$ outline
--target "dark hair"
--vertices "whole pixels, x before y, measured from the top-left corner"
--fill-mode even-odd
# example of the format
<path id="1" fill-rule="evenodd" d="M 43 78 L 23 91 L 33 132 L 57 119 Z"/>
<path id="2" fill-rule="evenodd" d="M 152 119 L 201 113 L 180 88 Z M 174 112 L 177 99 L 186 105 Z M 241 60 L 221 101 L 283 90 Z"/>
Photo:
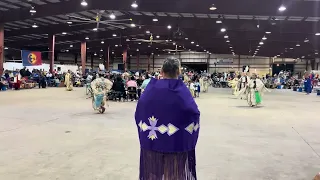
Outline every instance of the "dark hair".
<path id="1" fill-rule="evenodd" d="M 121 76 L 117 76 L 116 81 L 121 82 L 122 80 Z"/>
<path id="2" fill-rule="evenodd" d="M 135 77 L 133 76 L 131 76 L 131 80 L 135 80 Z"/>
<path id="3" fill-rule="evenodd" d="M 176 78 L 178 75 L 179 70 L 180 66 L 180 61 L 177 59 L 173 57 L 168 57 L 164 62 L 162 68 L 162 72 L 167 76 L 171 78 Z"/>
<path id="4" fill-rule="evenodd" d="M 146 73 L 145 79 L 149 79 L 150 78 L 148 73 L 147 75 Z"/>

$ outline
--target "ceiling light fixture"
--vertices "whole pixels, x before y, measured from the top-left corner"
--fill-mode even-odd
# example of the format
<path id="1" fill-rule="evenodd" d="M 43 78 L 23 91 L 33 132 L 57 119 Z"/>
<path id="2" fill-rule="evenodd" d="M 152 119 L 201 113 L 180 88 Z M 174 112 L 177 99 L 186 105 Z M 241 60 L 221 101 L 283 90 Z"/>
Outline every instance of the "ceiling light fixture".
<path id="1" fill-rule="evenodd" d="M 69 52 L 68 48 L 66 51 L 67 52 Z"/>
<path id="2" fill-rule="evenodd" d="M 224 32 L 226 31 L 226 28 L 220 28 L 222 29 L 219 31 Z"/>
<path id="3" fill-rule="evenodd" d="M 115 47 L 118 47 L 118 44 L 116 44 Z"/>
<path id="4" fill-rule="evenodd" d="M 221 24 L 222 22 L 222 21 L 218 19 L 219 20 L 216 20 L 217 25 L 218 24 Z"/>
<path id="5" fill-rule="evenodd" d="M 150 31 L 148 30 L 147 29 L 146 34 L 150 34 Z"/>
<path id="6" fill-rule="evenodd" d="M 130 25 L 131 27 L 135 27 L 137 26 L 133 23 L 131 23 Z"/>
<path id="7" fill-rule="evenodd" d="M 35 15 L 36 11 L 34 7 L 32 6 L 29 12 L 33 15 L 34 13 Z"/>
<path id="8" fill-rule="evenodd" d="M 314 35 L 319 36 L 320 34 L 320 33 L 317 33 Z"/>
<path id="9" fill-rule="evenodd" d="M 67 33 L 66 32 L 62 32 L 62 35 L 66 35 Z"/>
<path id="10" fill-rule="evenodd" d="M 6 50 L 10 49 L 8 47 L 4 47 L 5 51 Z"/>
<path id="11" fill-rule="evenodd" d="M 38 26 L 34 23 L 32 26 L 32 28 L 37 28 Z"/>
<path id="12" fill-rule="evenodd" d="M 114 34 L 111 36 L 115 37 L 118 35 Z"/>
<path id="13" fill-rule="evenodd" d="M 316 55 L 318 55 L 318 52 L 315 52 Z"/>
<path id="14" fill-rule="evenodd" d="M 102 52 L 103 52 L 103 49 L 99 50 Z"/>
<path id="15" fill-rule="evenodd" d="M 271 32 L 269 31 L 264 32 L 267 34 L 271 34 Z"/>
<path id="16" fill-rule="evenodd" d="M 265 36 L 261 39 L 263 40 L 266 40 L 267 38 Z"/>
<path id="17" fill-rule="evenodd" d="M 295 49 L 291 47 L 290 50 L 291 50 Z"/>
<path id="18" fill-rule="evenodd" d="M 87 6 L 89 4 L 85 1 L 87 0 L 82 0 L 81 5 L 83 6 Z"/>
<path id="19" fill-rule="evenodd" d="M 194 41 L 192 41 L 191 44 L 194 44 Z"/>
<path id="20" fill-rule="evenodd" d="M 157 35 L 156 38 L 159 39 L 160 37 L 161 36 Z"/>
<path id="21" fill-rule="evenodd" d="M 168 25 L 167 28 L 170 29 L 172 28 L 171 25 Z"/>
<path id="22" fill-rule="evenodd" d="M 137 8 L 138 6 L 138 5 L 135 0 L 131 5 L 132 8 Z"/>
<path id="23" fill-rule="evenodd" d="M 73 46 L 71 43 L 70 47 L 72 48 Z"/>
<path id="24" fill-rule="evenodd" d="M 225 35 L 224 38 L 228 38 L 228 35 Z"/>
<path id="25" fill-rule="evenodd" d="M 281 12 L 285 11 L 286 9 L 287 8 L 283 5 L 281 5 L 278 10 Z"/>
<path id="26" fill-rule="evenodd" d="M 261 42 L 258 44 L 262 45 L 265 43 Z"/>
<path id="27" fill-rule="evenodd" d="M 141 42 L 137 43 L 140 45 L 141 45 Z"/>
<path id="28" fill-rule="evenodd" d="M 153 18 L 152 22 L 153 21 L 154 22 L 158 22 L 158 19 L 157 18 Z"/>
<path id="29" fill-rule="evenodd" d="M 114 13 L 112 13 L 109 15 L 110 19 L 115 19 L 116 17 Z"/>
<path id="30" fill-rule="evenodd" d="M 97 56 L 97 53 L 94 53 L 94 56 Z"/>
<path id="31" fill-rule="evenodd" d="M 217 9 L 213 3 L 212 6 L 208 9 L 212 11 L 213 11 Z"/>
<path id="32" fill-rule="evenodd" d="M 93 31 L 97 31 L 98 29 L 97 28 L 93 28 Z"/>
<path id="33" fill-rule="evenodd" d="M 67 21 L 67 24 L 70 24 L 68 25 L 72 24 L 72 21 Z"/>
<path id="34" fill-rule="evenodd" d="M 308 42 L 309 42 L 309 41 L 307 37 L 304 41 L 305 43 Z"/>
<path id="35" fill-rule="evenodd" d="M 186 40 L 188 40 L 187 36 L 185 39 Z"/>
<path id="36" fill-rule="evenodd" d="M 295 45 L 298 47 L 300 47 L 300 44 L 298 43 Z"/>
<path id="37" fill-rule="evenodd" d="M 199 47 L 199 44 L 195 45 L 198 47 Z"/>
<path id="38" fill-rule="evenodd" d="M 87 37 L 84 39 L 89 40 L 89 37 Z"/>
<path id="39" fill-rule="evenodd" d="M 229 43 L 231 41 L 227 40 L 226 42 Z"/>
<path id="40" fill-rule="evenodd" d="M 104 44 L 104 41 L 101 41 L 101 44 Z"/>

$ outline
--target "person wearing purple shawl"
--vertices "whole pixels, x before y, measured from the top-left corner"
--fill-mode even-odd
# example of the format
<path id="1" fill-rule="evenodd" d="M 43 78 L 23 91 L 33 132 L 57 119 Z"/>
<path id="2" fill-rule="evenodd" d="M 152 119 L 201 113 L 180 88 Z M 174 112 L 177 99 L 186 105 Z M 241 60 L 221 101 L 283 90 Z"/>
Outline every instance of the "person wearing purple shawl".
<path id="1" fill-rule="evenodd" d="M 190 92 L 181 79 L 178 78 L 180 71 L 180 60 L 173 58 L 167 58 L 164 62 L 161 72 L 163 79 L 157 80 L 152 78 L 138 102 L 135 114 L 135 118 L 138 129 L 138 133 L 140 142 L 140 171 L 139 180 L 196 180 L 196 161 L 195 150 L 198 138 L 200 126 L 199 121 L 200 113 L 196 104 Z"/>

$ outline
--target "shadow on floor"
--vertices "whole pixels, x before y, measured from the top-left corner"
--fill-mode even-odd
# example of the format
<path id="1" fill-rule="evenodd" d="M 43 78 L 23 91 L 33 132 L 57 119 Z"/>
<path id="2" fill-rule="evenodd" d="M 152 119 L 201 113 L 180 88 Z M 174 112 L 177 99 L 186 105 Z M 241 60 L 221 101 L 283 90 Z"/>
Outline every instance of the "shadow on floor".
<path id="1" fill-rule="evenodd" d="M 235 106 L 236 108 L 249 109 L 259 109 L 265 107 L 263 106 L 252 107 L 248 106 Z"/>

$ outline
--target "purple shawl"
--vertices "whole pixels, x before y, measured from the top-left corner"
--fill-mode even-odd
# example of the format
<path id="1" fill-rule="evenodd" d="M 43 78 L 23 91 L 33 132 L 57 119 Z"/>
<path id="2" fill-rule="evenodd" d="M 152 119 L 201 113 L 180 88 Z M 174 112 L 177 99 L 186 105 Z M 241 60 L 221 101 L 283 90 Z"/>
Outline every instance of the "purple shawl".
<path id="1" fill-rule="evenodd" d="M 151 79 L 151 80 L 138 102 L 136 109 L 135 116 L 140 141 L 141 149 L 165 153 L 173 153 L 186 152 L 195 150 L 199 133 L 200 125 L 199 123 L 200 113 L 196 104 L 190 92 L 181 79 L 160 79 L 162 80 Z"/>

